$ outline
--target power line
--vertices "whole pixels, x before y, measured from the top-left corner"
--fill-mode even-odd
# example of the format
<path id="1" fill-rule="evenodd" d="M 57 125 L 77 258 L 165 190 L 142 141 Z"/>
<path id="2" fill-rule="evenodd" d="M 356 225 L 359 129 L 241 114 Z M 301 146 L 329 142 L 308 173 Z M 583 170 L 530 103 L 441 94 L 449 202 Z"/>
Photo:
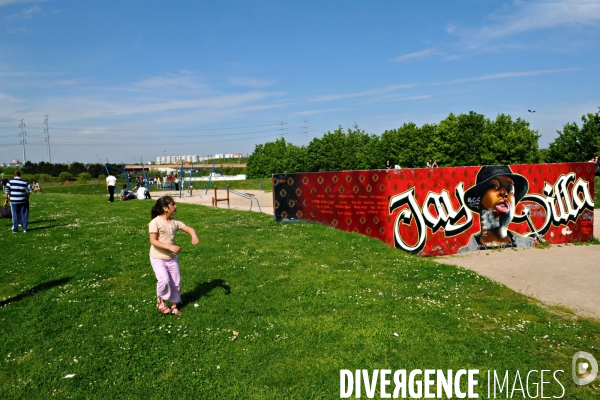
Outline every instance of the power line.
<path id="1" fill-rule="evenodd" d="M 25 138 L 26 132 L 23 130 L 25 126 L 24 120 L 22 118 L 19 126 L 21 130 L 19 134 L 19 135 L 21 138 L 20 143 L 22 144 L 23 152 L 23 161 L 25 164 L 26 160 L 25 149 L 26 140 Z"/>
<path id="2" fill-rule="evenodd" d="M 307 123 L 308 123 L 307 119 L 306 119 L 302 121 L 304 124 L 304 131 L 306 139 L 306 143 L 308 147 L 308 127 Z"/>
<path id="3" fill-rule="evenodd" d="M 272 138 L 272 135 L 267 135 L 263 136 L 259 136 L 247 138 L 241 138 L 217 140 L 195 141 L 189 141 L 181 142 L 180 144 L 190 145 L 199 144 L 207 144 L 227 142 L 239 142 L 257 139 Z M 161 138 L 156 138 L 158 141 L 152 142 L 146 140 L 142 145 L 140 142 L 126 142 L 120 141 L 118 146 L 154 146 L 164 144 L 164 140 L 159 140 Z M 54 147 L 63 147 L 68 146 L 79 147 L 87 145 L 91 146 L 95 145 L 88 141 L 84 143 L 62 143 L 55 140 L 53 143 Z M 38 142 L 36 143 L 26 143 L 29 145 L 36 145 L 40 146 L 46 144 L 43 142 Z M 11 146 L 9 144 L 5 146 Z"/>
<path id="4" fill-rule="evenodd" d="M 49 128 L 48 125 L 48 115 L 45 115 L 45 119 L 44 121 L 45 127 L 44 131 L 46 135 L 46 140 L 48 147 L 48 153 L 49 163 L 51 163 L 50 148 Z"/>
<path id="5" fill-rule="evenodd" d="M 138 128 L 126 129 L 96 128 L 85 128 L 69 127 L 55 126 L 55 129 L 78 131 L 86 130 L 93 131 L 103 131 L 126 132 L 137 132 L 135 131 L 144 132 L 182 132 L 189 131 L 187 132 L 204 131 L 216 131 L 221 130 L 242 129 L 251 128 L 273 126 L 277 126 L 281 124 L 264 124 L 262 125 L 258 125 L 235 127 L 202 128 L 171 129 L 142 129 Z"/>
<path id="6" fill-rule="evenodd" d="M 266 130 L 260 130 L 244 132 L 226 133 L 218 133 L 219 136 L 235 136 L 252 134 L 257 133 L 271 132 L 275 129 L 268 129 Z M 123 138 L 123 135 L 102 135 L 102 139 L 109 138 Z M 191 133 L 186 135 L 187 134 L 178 135 L 178 137 L 196 137 L 200 135 Z M 67 135 L 54 134 L 53 137 L 56 138 L 64 137 L 73 138 L 73 135 Z M 157 132 L 155 131 L 139 131 L 131 131 L 138 133 L 137 137 L 140 137 L 139 133 Z M 201 135 L 203 136 L 214 137 L 215 133 L 206 133 Z M 62 129 L 54 126 L 54 131 Z M 166 130 L 160 132 L 171 132 Z M 172 132 L 178 132 L 177 130 Z M 93 132 L 98 132 L 97 130 Z"/>
<path id="7" fill-rule="evenodd" d="M 285 122 L 281 122 L 279 123 L 280 129 L 279 127 L 280 134 L 278 135 L 282 138 L 284 138 L 285 133 L 283 132 L 288 129 L 285 127 L 286 123 Z"/>

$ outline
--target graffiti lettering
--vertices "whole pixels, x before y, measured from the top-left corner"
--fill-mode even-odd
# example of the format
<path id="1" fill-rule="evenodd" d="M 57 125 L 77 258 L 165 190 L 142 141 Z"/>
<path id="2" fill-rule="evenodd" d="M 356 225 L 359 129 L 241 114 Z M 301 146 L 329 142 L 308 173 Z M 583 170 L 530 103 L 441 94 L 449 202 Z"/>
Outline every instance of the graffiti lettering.
<path id="1" fill-rule="evenodd" d="M 424 235 L 425 228 L 425 224 L 424 220 L 414 196 L 414 187 L 409 190 L 398 195 L 393 196 L 390 200 L 389 212 L 390 214 L 396 209 L 404 205 L 408 205 L 409 208 L 401 211 L 396 217 L 394 225 L 394 243 L 396 248 L 401 248 L 412 253 L 419 253 L 423 248 L 425 244 L 426 235 Z M 412 246 L 406 243 L 401 237 L 399 228 L 401 221 L 408 225 L 413 217 L 415 220 L 418 232 L 418 239 L 416 244 Z"/>
<path id="2" fill-rule="evenodd" d="M 527 221 L 532 231 L 532 232 L 525 235 L 539 237 L 545 235 L 549 230 L 552 225 L 555 226 L 565 225 L 570 222 L 575 222 L 583 213 L 585 209 L 593 212 L 594 204 L 589 189 L 589 183 L 580 178 L 575 181 L 575 173 L 572 172 L 568 174 L 560 176 L 553 186 L 546 182 L 544 188 L 544 192 L 545 196 L 534 194 L 529 194 L 523 197 L 522 203 L 532 202 L 540 205 L 545 213 L 545 219 L 543 225 L 538 230 L 534 227 L 529 218 L 530 209 L 525 204 L 522 214 L 516 214 L 512 221 L 517 223 Z"/>
<path id="3" fill-rule="evenodd" d="M 389 213 L 407 204 L 408 208 L 400 211 L 396 217 L 394 225 L 394 241 L 395 247 L 413 253 L 421 253 L 426 241 L 426 227 L 430 228 L 434 233 L 443 227 L 447 236 L 453 236 L 463 232 L 471 226 L 473 220 L 472 213 L 463 205 L 464 189 L 462 181 L 455 189 L 455 193 L 460 205 L 459 210 L 454 210 L 448 191 L 444 190 L 439 194 L 430 192 L 426 198 L 421 209 L 416 201 L 413 188 L 390 198 L 389 207 Z M 406 243 L 400 233 L 400 223 L 409 224 L 414 218 L 418 233 L 417 242 L 413 245 Z M 462 223 L 458 222 L 464 219 Z"/>
<path id="4" fill-rule="evenodd" d="M 467 208 L 463 207 L 461 200 L 465 196 L 462 181 L 455 189 L 455 194 L 461 206 L 456 212 L 453 208 L 451 200 L 447 191 L 443 190 L 441 194 L 429 193 L 424 203 L 423 212 L 427 226 L 431 228 L 433 233 L 443 227 L 447 236 L 453 236 L 463 232 L 471 226 L 473 217 L 471 212 Z M 430 206 L 434 206 L 433 207 L 438 217 L 433 216 L 430 212 Z M 457 224 L 463 217 L 466 219 L 463 223 Z"/>

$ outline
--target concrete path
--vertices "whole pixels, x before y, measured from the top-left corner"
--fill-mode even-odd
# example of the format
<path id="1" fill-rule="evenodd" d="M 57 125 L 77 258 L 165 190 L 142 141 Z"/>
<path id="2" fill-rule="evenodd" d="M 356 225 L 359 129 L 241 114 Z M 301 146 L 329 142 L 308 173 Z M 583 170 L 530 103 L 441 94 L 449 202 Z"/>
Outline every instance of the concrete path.
<path id="1" fill-rule="evenodd" d="M 480 251 L 464 254 L 434 258 L 437 262 L 465 267 L 503 284 L 517 292 L 530 296 L 550 305 L 566 307 L 579 316 L 600 319 L 600 245 L 577 245 L 554 245 L 549 248 L 507 249 L 499 251 Z M 600 237 L 600 210 L 594 210 L 594 229 L 595 237 Z"/>
<path id="2" fill-rule="evenodd" d="M 204 190 L 194 190 L 192 197 L 185 191 L 180 199 L 179 192 L 172 190 L 161 191 L 151 192 L 152 199 L 155 199 L 165 195 L 169 195 L 173 197 L 177 203 L 182 203 L 197 204 L 207 206 L 212 206 L 212 199 L 214 196 L 214 190 L 209 190 L 206 195 Z M 260 212 L 274 216 L 273 201 L 273 197 L 272 192 L 266 192 L 259 190 L 237 190 L 235 191 L 255 198 L 260 206 Z M 256 201 L 252 201 L 242 196 L 230 192 L 230 201 L 229 208 L 235 210 L 250 211 L 248 210 L 259 212 Z M 226 198 L 226 191 L 218 189 L 217 194 L 218 198 Z M 228 208 L 226 201 L 221 201 L 217 203 L 217 208 Z"/>
<path id="3" fill-rule="evenodd" d="M 454 265 L 469 269 L 503 284 L 517 292 L 530 296 L 546 304 L 565 307 L 580 316 L 600 319 L 600 245 L 557 245 L 544 249 L 535 248 L 495 251 L 480 251 L 464 254 L 432 258 L 437 262 Z M 177 202 L 212 206 L 212 199 L 214 192 L 195 191 L 193 196 L 185 195 L 179 199 L 179 193 L 174 191 L 151 192 L 153 199 L 169 193 Z M 263 213 L 273 216 L 273 193 L 256 190 L 241 191 L 252 196 L 258 200 Z M 243 210 L 250 210 L 250 200 L 230 193 L 230 209 Z M 600 238 L 600 210 L 595 210 L 594 221 L 595 236 Z M 218 208 L 227 208 L 226 202 L 218 202 Z M 226 197 L 225 191 L 218 191 L 219 198 Z M 251 210 L 258 212 L 258 208 L 254 202 Z"/>

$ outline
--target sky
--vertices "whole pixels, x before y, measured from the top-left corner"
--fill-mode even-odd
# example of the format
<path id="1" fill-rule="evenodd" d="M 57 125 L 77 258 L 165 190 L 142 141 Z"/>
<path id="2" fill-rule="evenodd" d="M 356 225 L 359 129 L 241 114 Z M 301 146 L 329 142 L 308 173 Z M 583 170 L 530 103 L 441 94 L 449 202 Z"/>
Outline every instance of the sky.
<path id="1" fill-rule="evenodd" d="M 257 145 L 283 138 L 299 147 L 340 127 L 345 130 L 356 125 L 367 133 L 377 135 L 410 122 L 420 125 L 438 123 L 452 113 L 476 112 L 494 120 L 500 113 L 527 120 L 540 135 L 540 147 L 547 147 L 566 123 L 581 122 L 582 115 L 599 112 L 600 100 L 600 0 L 438 0 L 404 1 L 252 0 L 238 1 L 128 0 L 90 1 L 68 0 L 0 0 L 0 162 L 25 159 L 34 162 L 153 162 L 157 156 L 252 153 Z"/>

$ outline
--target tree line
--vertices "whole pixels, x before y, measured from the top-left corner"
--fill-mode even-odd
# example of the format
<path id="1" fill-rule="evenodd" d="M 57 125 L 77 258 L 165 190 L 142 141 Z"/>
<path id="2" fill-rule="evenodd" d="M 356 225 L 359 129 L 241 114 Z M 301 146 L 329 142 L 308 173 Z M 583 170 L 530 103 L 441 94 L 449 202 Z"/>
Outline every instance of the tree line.
<path id="1" fill-rule="evenodd" d="M 420 127 L 410 121 L 396 129 L 384 131 L 381 135 L 368 134 L 356 125 L 344 131 L 342 127 L 312 140 L 308 146 L 299 146 L 286 142 L 284 138 L 258 145 L 247 160 L 247 173 L 251 178 L 268 177 L 275 173 L 311 172 L 374 169 L 384 169 L 388 160 L 392 168 L 397 164 L 404 168 L 426 167 L 428 160 L 436 160 L 439 166 L 498 165 L 587 161 L 600 153 L 600 113 L 583 115 L 581 128 L 574 122 L 565 125 L 548 149 L 539 149 L 539 134 L 531 128 L 528 122 L 520 118 L 514 120 L 508 115 L 500 114 L 493 120 L 472 111 L 467 114 L 453 114 L 436 124 L 425 124 Z"/>
<path id="2" fill-rule="evenodd" d="M 78 179 L 84 181 L 93 178 L 102 178 L 106 176 L 106 171 L 105 164 L 84 164 L 79 162 L 74 162 L 69 164 L 44 162 L 34 163 L 28 160 L 20 169 L 22 175 L 31 177 L 43 183 L 52 181 L 54 178 L 58 177 L 60 181 Z M 120 174 L 122 169 L 121 164 L 106 164 L 106 167 L 114 174 Z M 15 167 L 0 168 L 1 173 L 11 175 Z"/>
<path id="3" fill-rule="evenodd" d="M 71 180 L 86 181 L 89 179 L 96 178 L 104 179 L 107 174 L 107 167 L 109 172 L 120 179 L 124 179 L 123 168 L 122 164 L 84 164 L 76 161 L 69 164 L 41 162 L 37 163 L 27 161 L 23 166 L 19 168 L 23 176 L 28 176 L 28 179 L 34 179 L 42 183 L 56 181 L 55 177 L 60 181 Z M 230 166 L 219 166 L 213 171 L 224 175 L 245 174 L 245 168 Z M 205 166 L 194 168 L 193 176 L 207 176 L 214 170 Z M 163 171 L 155 169 L 146 169 L 146 176 L 154 178 L 165 175 Z M 7 167 L 5 168 L 0 168 L 0 172 L 10 176 L 16 167 Z M 135 175 L 141 174 L 129 172 L 130 179 Z M 177 169 L 173 174 L 177 176 L 181 173 Z M 187 168 L 184 173 L 187 177 L 190 174 Z"/>
<path id="4" fill-rule="evenodd" d="M 62 172 L 67 172 L 76 177 L 83 172 L 89 173 L 91 177 L 96 178 L 101 175 L 106 175 L 106 170 L 104 164 L 84 164 L 76 161 L 70 164 L 52 163 L 45 162 L 33 163 L 31 161 L 27 161 L 21 169 L 21 172 L 25 174 L 46 174 L 52 176 L 59 176 Z M 121 164 L 107 164 L 109 170 L 116 171 L 121 169 Z"/>

